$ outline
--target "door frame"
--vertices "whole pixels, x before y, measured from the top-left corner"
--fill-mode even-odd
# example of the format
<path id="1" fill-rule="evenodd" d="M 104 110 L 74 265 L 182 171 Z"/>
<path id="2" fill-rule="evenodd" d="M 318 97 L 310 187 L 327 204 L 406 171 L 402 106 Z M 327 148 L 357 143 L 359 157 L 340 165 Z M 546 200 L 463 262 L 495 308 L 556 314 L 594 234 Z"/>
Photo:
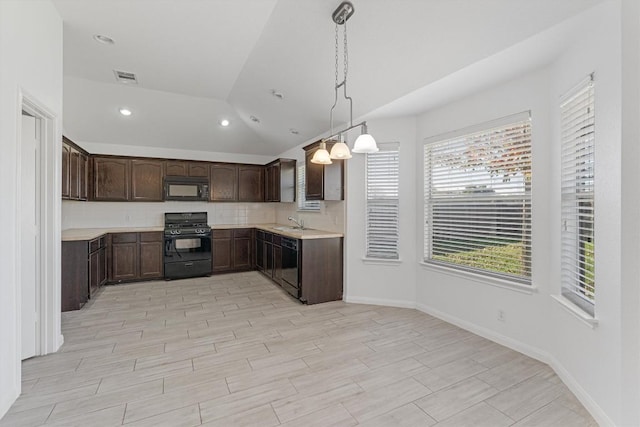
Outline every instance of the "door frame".
<path id="1" fill-rule="evenodd" d="M 37 161 L 40 168 L 38 209 L 39 237 L 37 244 L 39 252 L 38 282 L 36 289 L 37 326 L 36 331 L 36 356 L 43 355 L 57 351 L 63 343 L 63 337 L 61 333 L 60 266 L 61 240 L 61 155 L 61 128 L 58 117 L 40 101 L 20 87 L 18 95 L 17 134 L 17 143 L 22 144 L 22 110 L 35 117 L 40 125 L 40 144 Z M 21 314 L 22 300 L 21 271 L 22 263 L 21 220 L 22 216 L 21 173 L 22 149 L 16 149 L 16 217 L 17 221 L 16 234 L 16 306 L 18 310 L 16 335 L 17 343 L 18 361 L 21 361 L 22 337 L 22 318 Z"/>

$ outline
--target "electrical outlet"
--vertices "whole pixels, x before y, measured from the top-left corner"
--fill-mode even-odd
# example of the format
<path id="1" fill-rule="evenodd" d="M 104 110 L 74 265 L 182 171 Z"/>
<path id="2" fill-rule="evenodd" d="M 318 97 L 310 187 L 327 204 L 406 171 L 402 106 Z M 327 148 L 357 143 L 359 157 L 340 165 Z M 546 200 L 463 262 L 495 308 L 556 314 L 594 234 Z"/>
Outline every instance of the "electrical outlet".
<path id="1" fill-rule="evenodd" d="M 498 310 L 497 315 L 497 320 L 504 322 L 506 321 L 506 316 L 504 311 L 502 310 Z"/>

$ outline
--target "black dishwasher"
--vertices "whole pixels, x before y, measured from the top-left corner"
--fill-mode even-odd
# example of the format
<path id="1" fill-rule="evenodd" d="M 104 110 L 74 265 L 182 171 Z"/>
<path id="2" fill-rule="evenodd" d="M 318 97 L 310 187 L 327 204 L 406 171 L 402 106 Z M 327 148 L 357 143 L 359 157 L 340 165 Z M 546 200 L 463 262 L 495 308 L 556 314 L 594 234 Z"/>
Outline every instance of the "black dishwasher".
<path id="1" fill-rule="evenodd" d="M 298 268 L 299 261 L 298 254 L 298 240 L 289 238 L 283 236 L 281 241 L 282 249 L 282 287 L 289 293 L 296 298 L 300 299 L 300 292 Z"/>

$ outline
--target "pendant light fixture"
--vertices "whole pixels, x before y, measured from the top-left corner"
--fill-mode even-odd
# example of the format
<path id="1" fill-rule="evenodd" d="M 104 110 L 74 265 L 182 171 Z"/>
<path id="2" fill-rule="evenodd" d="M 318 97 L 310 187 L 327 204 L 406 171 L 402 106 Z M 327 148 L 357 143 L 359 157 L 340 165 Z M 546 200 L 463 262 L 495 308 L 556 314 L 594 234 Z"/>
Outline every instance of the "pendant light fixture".
<path id="1" fill-rule="evenodd" d="M 334 103 L 330 111 L 330 129 L 332 134 L 321 141 L 319 149 L 315 153 L 311 160 L 312 163 L 323 164 L 332 164 L 331 159 L 336 159 L 343 160 L 353 158 L 345 139 L 347 131 L 357 127 L 361 127 L 361 134 L 355 141 L 353 153 L 370 153 L 377 152 L 378 148 L 374 138 L 368 134 L 366 122 L 353 125 L 353 105 L 352 98 L 347 95 L 348 55 L 347 30 L 346 22 L 353 14 L 355 10 L 353 4 L 349 1 L 344 1 L 332 12 L 332 19 L 335 24 L 335 68 Z M 349 127 L 337 133 L 333 133 L 333 113 L 338 101 L 338 90 L 343 87 L 343 94 L 345 99 L 349 101 L 350 120 Z M 343 61 L 344 69 L 342 82 L 338 83 L 339 39 L 339 26 L 343 26 Z M 333 141 L 334 136 L 338 136 L 331 149 L 331 153 L 328 153 L 326 146 L 326 141 Z"/>

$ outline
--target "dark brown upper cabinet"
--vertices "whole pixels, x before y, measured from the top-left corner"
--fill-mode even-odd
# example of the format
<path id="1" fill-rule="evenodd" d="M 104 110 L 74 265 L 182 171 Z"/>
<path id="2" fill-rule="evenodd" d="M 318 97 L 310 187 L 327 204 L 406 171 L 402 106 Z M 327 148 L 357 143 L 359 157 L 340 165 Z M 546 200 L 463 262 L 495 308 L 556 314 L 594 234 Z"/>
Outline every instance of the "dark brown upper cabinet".
<path id="1" fill-rule="evenodd" d="M 130 164 L 131 160 L 122 158 L 93 156 L 93 200 L 100 201 L 128 201 L 130 198 Z"/>
<path id="2" fill-rule="evenodd" d="M 163 170 L 163 160 L 132 159 L 131 162 L 131 201 L 163 201 L 163 179 L 164 175 Z"/>
<path id="3" fill-rule="evenodd" d="M 170 160 L 165 161 L 166 176 L 179 176 L 202 177 L 209 177 L 209 163 L 205 162 L 188 161 Z"/>
<path id="4" fill-rule="evenodd" d="M 278 159 L 266 165 L 265 170 L 265 201 L 270 202 L 294 202 L 296 195 L 296 160 L 290 159 Z"/>
<path id="5" fill-rule="evenodd" d="M 264 202 L 264 167 L 257 165 L 238 165 L 238 201 L 243 202 Z"/>
<path id="6" fill-rule="evenodd" d="M 325 165 L 312 163 L 311 159 L 318 148 L 321 141 L 317 141 L 307 146 L 303 147 L 305 151 L 305 182 L 306 186 L 305 191 L 306 200 L 324 200 L 335 201 L 344 199 L 344 160 L 332 160 L 333 164 Z M 327 150 L 330 151 L 333 144 L 327 142 Z"/>
<path id="7" fill-rule="evenodd" d="M 62 150 L 62 198 L 70 200 L 87 200 L 88 174 L 88 166 L 89 158 L 88 154 L 81 149 L 66 137 L 63 137 Z"/>
<path id="8" fill-rule="evenodd" d="M 234 164 L 212 164 L 210 170 L 210 201 L 229 201 L 233 202 L 238 200 L 238 165 Z"/>
<path id="9" fill-rule="evenodd" d="M 70 175 L 69 170 L 71 147 L 63 142 L 62 147 L 62 167 L 61 165 L 62 173 L 62 199 L 68 199 L 70 195 Z"/>

